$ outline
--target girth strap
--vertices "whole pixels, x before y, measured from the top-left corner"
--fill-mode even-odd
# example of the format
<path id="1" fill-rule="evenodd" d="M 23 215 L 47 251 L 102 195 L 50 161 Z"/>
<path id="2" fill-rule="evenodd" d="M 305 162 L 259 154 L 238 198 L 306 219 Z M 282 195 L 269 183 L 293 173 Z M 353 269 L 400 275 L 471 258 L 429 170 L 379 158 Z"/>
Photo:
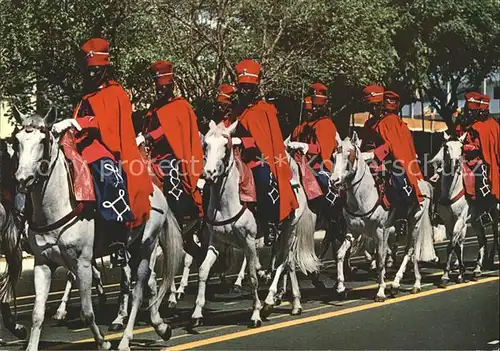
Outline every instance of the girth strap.
<path id="1" fill-rule="evenodd" d="M 40 233 L 44 233 L 52 231 L 57 229 L 63 226 L 78 216 L 84 211 L 85 205 L 83 202 L 79 202 L 75 208 L 69 213 L 57 221 L 51 224 L 44 226 L 36 227 L 31 223 L 29 223 L 30 229 L 35 232 Z"/>

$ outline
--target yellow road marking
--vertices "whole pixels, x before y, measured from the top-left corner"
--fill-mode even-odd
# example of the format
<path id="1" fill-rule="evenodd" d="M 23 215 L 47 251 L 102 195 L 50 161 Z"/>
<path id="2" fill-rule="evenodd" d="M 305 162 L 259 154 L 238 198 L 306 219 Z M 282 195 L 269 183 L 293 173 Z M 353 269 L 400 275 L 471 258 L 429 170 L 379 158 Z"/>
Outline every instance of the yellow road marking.
<path id="1" fill-rule="evenodd" d="M 196 348 L 222 342 L 244 337 L 271 331 L 307 323 L 318 321 L 330 318 L 353 313 L 381 307 L 405 301 L 412 300 L 449 291 L 500 280 L 499 276 L 482 279 L 478 281 L 465 284 L 452 285 L 446 289 L 435 289 L 422 292 L 418 294 L 401 296 L 401 297 L 388 300 L 384 303 L 376 303 L 376 302 L 321 314 L 283 322 L 254 329 L 249 329 L 233 333 L 187 343 L 165 348 L 164 350 L 173 351 L 178 351 Z"/>

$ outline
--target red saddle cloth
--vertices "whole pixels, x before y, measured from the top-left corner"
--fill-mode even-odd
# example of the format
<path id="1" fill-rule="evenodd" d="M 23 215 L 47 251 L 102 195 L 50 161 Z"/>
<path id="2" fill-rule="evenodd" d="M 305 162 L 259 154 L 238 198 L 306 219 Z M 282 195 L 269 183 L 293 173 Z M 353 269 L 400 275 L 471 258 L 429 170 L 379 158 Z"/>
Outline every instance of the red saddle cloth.
<path id="1" fill-rule="evenodd" d="M 387 195 L 387 190 L 391 185 L 389 180 L 383 178 L 382 175 L 383 173 L 378 172 L 381 170 L 380 168 L 374 169 L 371 166 L 371 172 L 374 178 L 379 198 L 381 197 L 381 205 L 385 208 L 383 209 L 388 210 L 391 208 L 391 204 L 389 199 Z"/>
<path id="2" fill-rule="evenodd" d="M 472 200 L 476 200 L 475 185 L 475 178 L 474 173 L 473 173 L 471 168 L 475 167 L 477 165 L 476 160 L 473 160 L 469 162 L 463 162 L 462 164 L 463 174 L 463 178 L 465 190 L 466 195 L 472 199 Z"/>
<path id="3" fill-rule="evenodd" d="M 323 194 L 322 189 L 318 183 L 316 178 L 308 164 L 307 160 L 305 156 L 296 152 L 294 155 L 294 159 L 297 163 L 299 167 L 300 171 L 301 178 L 301 182 L 307 197 L 309 201 L 324 195 Z"/>
<path id="4" fill-rule="evenodd" d="M 146 149 L 143 143 L 139 146 L 139 150 L 143 160 L 147 165 L 148 169 L 148 173 L 153 184 L 157 186 L 159 189 L 163 191 L 163 186 L 164 174 L 158 165 L 156 165 L 152 162 Z"/>
<path id="5" fill-rule="evenodd" d="M 73 189 L 74 196 L 76 201 L 95 201 L 95 195 L 92 175 L 89 167 L 86 162 L 76 149 L 76 140 L 72 131 L 67 131 L 61 138 L 59 142 L 70 168 L 70 173 Z"/>
<path id="6" fill-rule="evenodd" d="M 257 202 L 255 183 L 254 179 L 253 174 L 249 166 L 242 161 L 241 154 L 238 149 L 234 149 L 234 157 L 236 166 L 239 172 L 240 178 L 239 182 L 240 202 Z"/>

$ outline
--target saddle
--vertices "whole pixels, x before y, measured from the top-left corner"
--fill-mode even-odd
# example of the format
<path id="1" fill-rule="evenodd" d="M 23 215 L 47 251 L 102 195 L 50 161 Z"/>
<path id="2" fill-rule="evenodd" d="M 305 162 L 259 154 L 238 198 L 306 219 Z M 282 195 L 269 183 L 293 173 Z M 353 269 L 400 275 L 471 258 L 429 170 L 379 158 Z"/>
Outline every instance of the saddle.
<path id="1" fill-rule="evenodd" d="M 66 160 L 66 164 L 69 169 L 70 180 L 70 184 L 72 184 L 73 196 L 77 202 L 81 202 L 85 201 L 87 202 L 96 200 L 92 175 L 89 167 L 84 159 L 78 152 L 76 146 L 76 139 L 72 131 L 68 131 L 60 138 L 59 142 Z"/>
<path id="2" fill-rule="evenodd" d="M 300 154 L 296 152 L 294 155 L 294 159 L 297 163 L 299 167 L 300 171 L 300 175 L 301 183 L 305 192 L 308 202 L 319 197 L 323 196 L 323 192 L 320 186 L 317 181 L 315 176 L 308 165 L 307 159 L 306 159 L 305 155 Z"/>
<path id="3" fill-rule="evenodd" d="M 381 172 L 380 169 L 374 169 L 370 165 L 370 170 L 373 176 L 375 181 L 375 185 L 380 199 L 381 199 L 381 204 L 386 211 L 392 207 L 391 204 L 390 199 L 388 195 L 388 189 L 392 186 L 390 177 L 384 177 L 383 174 L 385 172 Z"/>

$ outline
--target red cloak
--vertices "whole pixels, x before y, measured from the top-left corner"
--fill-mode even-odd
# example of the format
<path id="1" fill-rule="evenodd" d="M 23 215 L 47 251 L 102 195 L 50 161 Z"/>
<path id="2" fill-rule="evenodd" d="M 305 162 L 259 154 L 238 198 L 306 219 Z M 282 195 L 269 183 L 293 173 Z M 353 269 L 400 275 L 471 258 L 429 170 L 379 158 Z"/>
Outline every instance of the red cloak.
<path id="1" fill-rule="evenodd" d="M 492 188 L 492 193 L 498 201 L 500 198 L 500 144 L 499 140 L 500 136 L 500 126 L 493 118 L 489 118 L 483 122 L 477 122 L 472 125 L 472 128 L 478 132 L 481 146 L 481 150 L 484 160 L 488 165 L 490 183 Z"/>
<path id="2" fill-rule="evenodd" d="M 127 178 L 127 187 L 131 210 L 134 217 L 134 221 L 127 224 L 132 228 L 139 226 L 149 219 L 149 215 L 151 208 L 149 197 L 153 192 L 153 188 L 148 172 L 135 141 L 135 134 L 132 122 L 132 107 L 128 95 L 118 82 L 110 81 L 108 85 L 94 93 L 87 95 L 83 99 L 88 101 L 95 115 L 97 121 L 102 142 L 113 154 L 118 155 L 123 169 Z"/>
<path id="3" fill-rule="evenodd" d="M 292 134 L 291 141 L 302 141 L 315 146 L 316 147 L 310 147 L 308 153 L 313 154 L 319 154 L 323 162 L 323 164 L 330 172 L 332 169 L 332 164 L 331 157 L 337 145 L 336 135 L 337 131 L 336 127 L 332 120 L 327 115 L 316 120 L 310 121 L 306 121 L 297 126 Z M 308 140 L 304 140 L 300 137 L 307 125 L 308 126 L 313 129 L 316 140 L 312 140 L 312 136 L 308 136 Z"/>
<path id="4" fill-rule="evenodd" d="M 285 150 L 282 136 L 277 117 L 277 111 L 274 106 L 262 100 L 261 100 L 254 105 L 250 106 L 239 116 L 239 120 L 242 125 L 253 137 L 258 148 L 263 155 L 277 181 L 280 195 L 280 221 L 286 219 L 292 211 L 299 207 L 290 182 L 292 175 Z"/>
<path id="5" fill-rule="evenodd" d="M 157 115 L 166 139 L 172 150 L 174 155 L 177 160 L 182 160 L 180 167 L 184 189 L 191 194 L 201 213 L 202 209 L 202 200 L 200 192 L 197 187 L 197 183 L 203 171 L 203 151 L 197 123 L 197 117 L 188 101 L 181 97 L 177 97 L 170 102 L 162 106 L 156 110 Z"/>
<path id="6" fill-rule="evenodd" d="M 394 161 L 400 161 L 405 170 L 410 182 L 415 189 L 419 202 L 423 199 L 421 192 L 418 185 L 418 180 L 423 179 L 420 168 L 418 163 L 412 135 L 406 124 L 395 114 L 389 114 L 378 120 L 373 127 L 379 134 L 389 148 L 389 152 L 393 155 Z"/>

